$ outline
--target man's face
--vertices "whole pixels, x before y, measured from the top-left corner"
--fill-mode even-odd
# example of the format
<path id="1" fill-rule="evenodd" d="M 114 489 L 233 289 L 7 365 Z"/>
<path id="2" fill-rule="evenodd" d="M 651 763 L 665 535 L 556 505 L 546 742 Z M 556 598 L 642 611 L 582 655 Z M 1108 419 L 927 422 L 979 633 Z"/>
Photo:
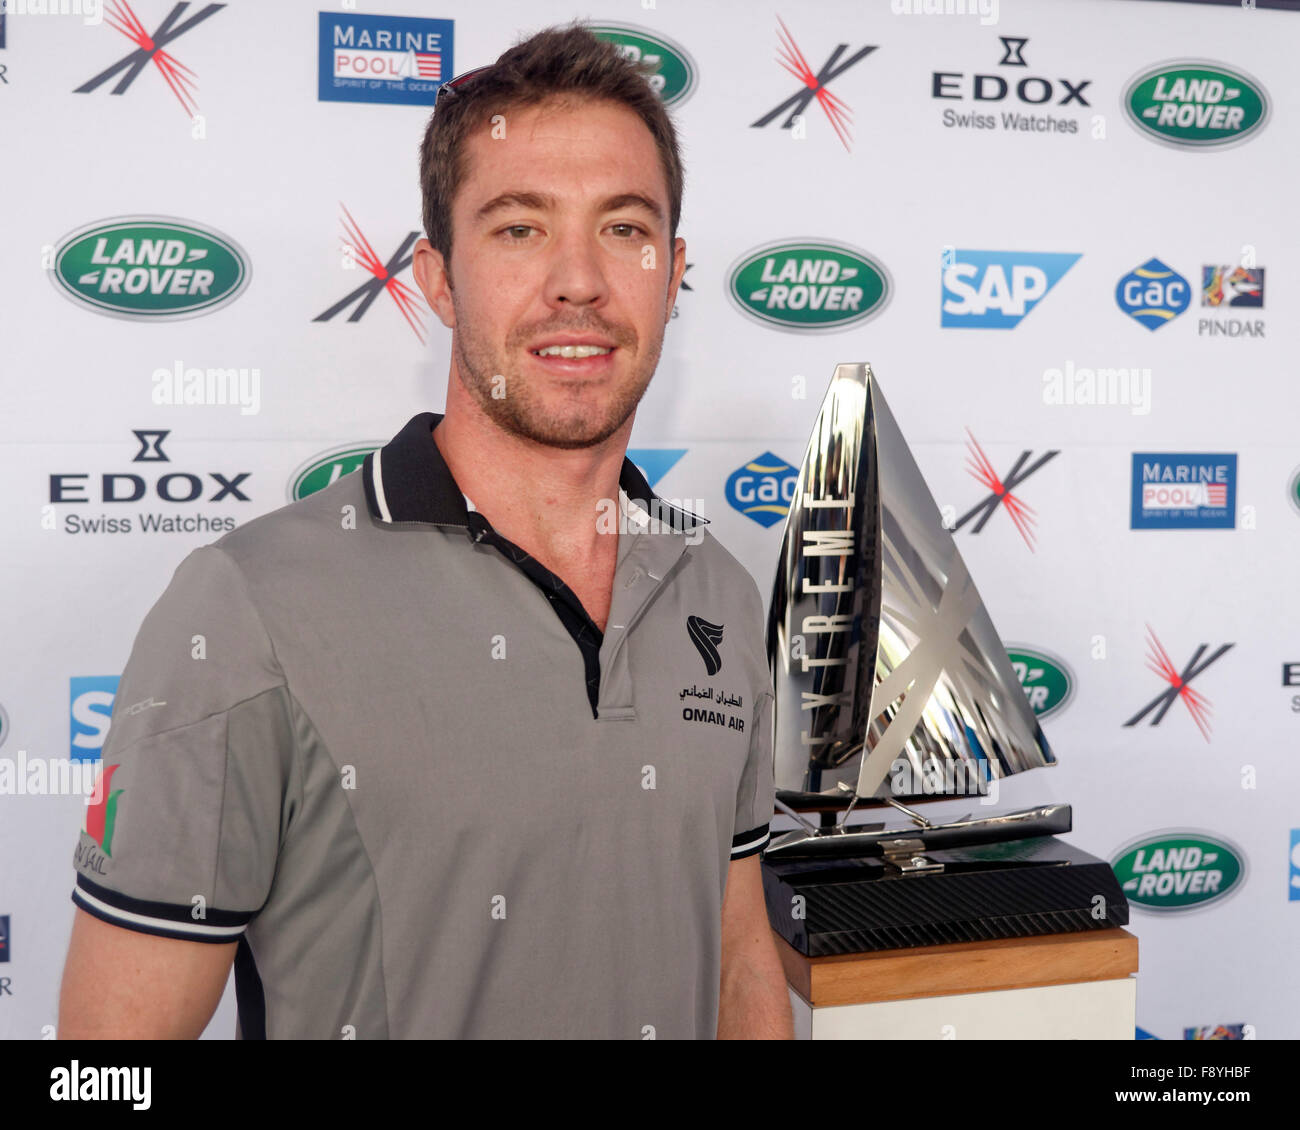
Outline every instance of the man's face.
<path id="1" fill-rule="evenodd" d="M 684 240 L 668 255 L 668 190 L 652 135 L 635 112 L 607 101 L 551 102 L 506 111 L 495 130 L 488 124 L 466 141 L 466 177 L 453 203 L 452 290 L 440 268 L 441 259 L 423 240 L 416 251 L 416 277 L 443 323 L 453 328 L 453 370 L 488 417 L 510 433 L 553 447 L 578 448 L 602 443 L 629 419 L 652 377 L 685 264 Z M 578 349 L 579 356 L 563 357 L 557 348 Z"/>

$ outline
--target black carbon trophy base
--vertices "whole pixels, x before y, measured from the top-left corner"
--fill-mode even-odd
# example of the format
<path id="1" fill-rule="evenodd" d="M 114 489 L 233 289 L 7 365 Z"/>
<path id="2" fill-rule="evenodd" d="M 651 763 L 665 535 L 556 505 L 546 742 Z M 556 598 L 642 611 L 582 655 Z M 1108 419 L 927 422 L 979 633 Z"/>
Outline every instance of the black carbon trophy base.
<path id="1" fill-rule="evenodd" d="M 1109 864 L 1050 835 L 1009 842 L 924 851 L 925 858 L 944 865 L 941 872 L 903 875 L 878 858 L 765 860 L 761 869 L 770 922 L 792 947 L 808 957 L 1111 928 L 1127 925 L 1130 909 Z"/>

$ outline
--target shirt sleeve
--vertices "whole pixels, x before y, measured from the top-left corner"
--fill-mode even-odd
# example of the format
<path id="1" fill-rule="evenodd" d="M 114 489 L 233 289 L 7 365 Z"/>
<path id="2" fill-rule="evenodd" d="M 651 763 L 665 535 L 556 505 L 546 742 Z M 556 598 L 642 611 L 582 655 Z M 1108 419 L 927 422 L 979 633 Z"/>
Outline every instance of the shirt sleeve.
<path id="1" fill-rule="evenodd" d="M 287 801 L 294 747 L 291 701 L 285 679 L 239 568 L 224 550 L 210 545 L 192 552 L 177 568 L 168 587 L 144 619 L 120 682 L 103 751 L 102 774 L 88 806 L 74 857 L 76 880 L 72 901 L 86 912 L 115 925 L 151 934 L 215 943 L 236 940 L 269 895 L 282 834 L 291 806 Z"/>
<path id="2" fill-rule="evenodd" d="M 769 838 L 769 824 L 774 811 L 774 783 L 772 733 L 772 709 L 774 697 L 770 689 L 758 698 L 750 726 L 751 740 L 749 753 L 738 790 L 733 840 L 730 859 L 734 861 L 759 852 L 767 845 Z"/>

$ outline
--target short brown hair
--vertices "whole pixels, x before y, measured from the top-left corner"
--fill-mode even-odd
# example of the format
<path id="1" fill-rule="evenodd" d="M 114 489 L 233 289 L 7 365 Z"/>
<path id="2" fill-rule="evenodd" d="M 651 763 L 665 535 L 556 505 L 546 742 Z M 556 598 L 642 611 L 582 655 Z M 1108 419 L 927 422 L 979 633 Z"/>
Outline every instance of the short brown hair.
<path id="1" fill-rule="evenodd" d="M 602 40 L 577 21 L 568 27 L 545 29 L 504 52 L 495 63 L 468 78 L 438 101 L 419 150 L 423 224 L 428 238 L 449 269 L 452 239 L 451 204 L 466 175 L 463 144 L 470 133 L 507 109 L 538 104 L 552 97 L 615 101 L 629 108 L 642 119 L 655 141 L 668 189 L 670 216 L 670 248 L 680 220 L 684 176 L 675 129 L 660 97 L 647 82 L 653 68 L 630 61 L 610 42 Z"/>

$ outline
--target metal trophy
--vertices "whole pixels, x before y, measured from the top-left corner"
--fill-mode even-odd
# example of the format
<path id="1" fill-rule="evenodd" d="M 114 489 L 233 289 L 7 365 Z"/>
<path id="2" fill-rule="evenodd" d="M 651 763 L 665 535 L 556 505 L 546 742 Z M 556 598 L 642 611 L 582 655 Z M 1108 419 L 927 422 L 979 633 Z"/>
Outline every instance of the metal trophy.
<path id="1" fill-rule="evenodd" d="M 1114 927 L 1128 923 L 1128 905 L 1108 864 L 1053 837 L 1071 829 L 1071 807 L 1060 803 L 933 824 L 914 806 L 922 802 L 974 795 L 986 806 L 998 778 L 1056 763 L 965 564 L 867 363 L 838 365 L 809 440 L 787 519 L 770 607 L 767 642 L 775 693 L 773 729 L 777 807 L 800 822 L 799 829 L 774 837 L 763 855 L 764 886 L 771 923 L 794 948 L 809 956 Z M 894 824 L 849 822 L 854 812 L 885 806 Z"/>

